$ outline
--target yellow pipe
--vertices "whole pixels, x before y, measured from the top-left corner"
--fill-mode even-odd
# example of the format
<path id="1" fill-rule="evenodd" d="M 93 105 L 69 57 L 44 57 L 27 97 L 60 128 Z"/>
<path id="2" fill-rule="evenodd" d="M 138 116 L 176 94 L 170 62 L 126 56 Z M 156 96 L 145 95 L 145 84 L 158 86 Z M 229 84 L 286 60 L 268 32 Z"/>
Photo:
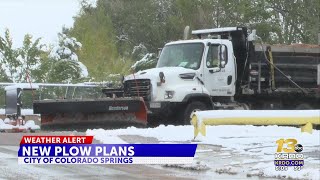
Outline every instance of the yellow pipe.
<path id="1" fill-rule="evenodd" d="M 204 137 L 206 134 L 206 125 L 295 125 L 302 126 L 301 129 L 302 132 L 307 132 L 312 133 L 312 124 L 320 125 L 320 118 L 319 116 L 307 117 L 231 117 L 223 118 L 219 117 L 215 118 L 214 117 L 208 118 L 204 118 L 200 122 L 196 114 L 194 114 L 192 118 L 192 123 L 194 126 L 194 137 L 198 136 L 199 131 Z"/>
<path id="2" fill-rule="evenodd" d="M 268 51 L 270 59 L 270 64 L 271 62 L 270 67 L 270 69 L 271 73 L 270 71 L 271 77 L 271 86 L 272 88 L 270 89 L 275 90 L 275 78 L 274 74 L 275 76 L 274 72 L 273 59 L 272 53 L 270 48 Z"/>

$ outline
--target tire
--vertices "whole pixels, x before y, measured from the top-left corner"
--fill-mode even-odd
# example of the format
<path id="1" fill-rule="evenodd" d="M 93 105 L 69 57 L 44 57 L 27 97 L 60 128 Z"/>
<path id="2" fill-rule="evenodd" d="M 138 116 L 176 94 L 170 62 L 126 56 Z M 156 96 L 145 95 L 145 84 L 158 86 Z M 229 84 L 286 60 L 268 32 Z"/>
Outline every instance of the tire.
<path id="1" fill-rule="evenodd" d="M 163 120 L 158 116 L 148 116 L 148 118 L 147 122 L 148 122 L 147 126 L 153 128 L 158 126 L 162 124 L 163 122 Z"/>
<path id="2" fill-rule="evenodd" d="M 296 110 L 309 110 L 313 109 L 312 106 L 311 106 L 308 104 L 304 103 L 299 105 L 296 107 Z"/>
<path id="3" fill-rule="evenodd" d="M 206 105 L 206 104 L 203 103 L 199 101 L 193 101 L 189 103 L 184 110 L 182 116 L 183 114 L 181 122 L 185 125 L 190 125 L 191 123 L 191 114 L 195 111 L 207 110 L 208 109 Z"/>

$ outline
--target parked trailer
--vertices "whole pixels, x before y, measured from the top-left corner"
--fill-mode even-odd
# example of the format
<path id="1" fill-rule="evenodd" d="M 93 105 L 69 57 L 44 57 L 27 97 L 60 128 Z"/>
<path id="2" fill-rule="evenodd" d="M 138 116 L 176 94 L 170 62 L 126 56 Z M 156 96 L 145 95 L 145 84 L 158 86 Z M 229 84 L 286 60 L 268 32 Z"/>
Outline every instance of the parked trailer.
<path id="1" fill-rule="evenodd" d="M 2 116 L 4 120 L 0 119 L 0 132 L 35 132 L 35 131 L 40 129 L 40 126 L 35 123 L 35 122 L 39 117 L 28 114 L 29 117 L 26 118 L 25 114 L 22 114 L 22 106 L 23 108 L 22 99 L 22 95 L 24 91 L 34 91 L 39 88 L 37 85 L 30 87 L 30 85 L 26 86 L 22 84 L 18 85 L 14 84 L 10 84 L 4 88 L 5 90 L 5 115 Z M 33 118 L 37 118 L 37 119 L 31 119 Z"/>

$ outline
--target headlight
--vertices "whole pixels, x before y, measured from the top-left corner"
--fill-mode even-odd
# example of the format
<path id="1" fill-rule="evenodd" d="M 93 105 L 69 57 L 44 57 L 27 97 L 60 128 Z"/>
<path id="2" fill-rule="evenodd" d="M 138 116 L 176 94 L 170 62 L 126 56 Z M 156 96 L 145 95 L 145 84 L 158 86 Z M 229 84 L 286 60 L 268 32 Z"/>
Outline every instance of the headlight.
<path id="1" fill-rule="evenodd" d="M 174 95 L 174 91 L 165 91 L 164 99 L 172 99 Z"/>

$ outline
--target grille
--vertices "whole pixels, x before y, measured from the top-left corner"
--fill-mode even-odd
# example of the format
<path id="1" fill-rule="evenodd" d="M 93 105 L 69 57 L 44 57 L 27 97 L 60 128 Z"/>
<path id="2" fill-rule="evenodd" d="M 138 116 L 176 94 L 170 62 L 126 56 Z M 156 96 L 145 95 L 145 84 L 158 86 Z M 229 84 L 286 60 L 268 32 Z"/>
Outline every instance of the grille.
<path id="1" fill-rule="evenodd" d="M 144 98 L 144 100 L 150 100 L 151 84 L 149 79 L 138 79 L 134 80 L 129 80 L 124 83 L 124 90 L 125 96 L 130 97 L 138 97 L 139 94 L 139 96 Z"/>

